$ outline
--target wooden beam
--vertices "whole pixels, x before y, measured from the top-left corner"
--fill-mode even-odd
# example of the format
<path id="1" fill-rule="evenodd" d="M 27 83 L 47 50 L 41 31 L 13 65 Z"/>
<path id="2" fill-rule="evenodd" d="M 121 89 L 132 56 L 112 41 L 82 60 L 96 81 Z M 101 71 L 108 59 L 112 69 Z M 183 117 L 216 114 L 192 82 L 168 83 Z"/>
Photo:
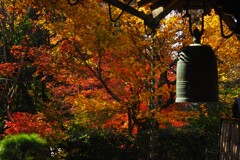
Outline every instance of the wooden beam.
<path id="1" fill-rule="evenodd" d="M 171 3 L 171 0 L 163 0 L 165 1 L 161 0 L 163 1 L 158 1 L 154 3 L 150 6 L 150 9 L 153 10 L 160 7 L 161 6 L 165 8 L 167 6 Z"/>
<path id="2" fill-rule="evenodd" d="M 173 10 L 178 8 L 178 7 L 182 2 L 184 0 L 174 0 L 165 8 L 164 9 L 154 20 L 154 27 L 155 29 L 158 25 L 160 21 L 161 20 Z"/>
<path id="3" fill-rule="evenodd" d="M 138 2 L 137 2 L 139 7 L 141 7 L 150 3 L 155 0 L 142 0 Z"/>
<path id="4" fill-rule="evenodd" d="M 153 28 L 154 20 L 152 16 L 150 15 L 148 15 L 143 12 L 141 12 L 134 8 L 130 6 L 126 6 L 126 4 L 117 0 L 103 0 L 107 3 L 109 3 L 114 6 L 131 14 L 143 20 L 144 20 L 145 25 L 149 27 L 149 28 Z"/>

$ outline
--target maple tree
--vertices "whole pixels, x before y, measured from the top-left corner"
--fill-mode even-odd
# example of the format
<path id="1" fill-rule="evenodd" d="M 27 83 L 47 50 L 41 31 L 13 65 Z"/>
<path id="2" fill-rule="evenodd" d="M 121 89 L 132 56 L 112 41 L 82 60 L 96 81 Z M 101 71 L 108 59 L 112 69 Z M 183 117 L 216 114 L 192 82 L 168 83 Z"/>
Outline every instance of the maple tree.
<path id="1" fill-rule="evenodd" d="M 6 111 L 6 110 L 11 111 L 24 111 L 35 112 L 38 105 L 45 96 L 44 89 L 44 84 L 39 81 L 38 77 L 34 76 L 35 68 L 33 62 L 35 58 L 34 55 L 38 47 L 43 44 L 46 44 L 47 36 L 47 31 L 40 26 L 35 24 L 35 21 L 38 19 L 37 10 L 34 9 L 33 5 L 29 5 L 23 2 L 22 3 L 14 0 L 12 1 L 1 1 L 1 25 L 1 31 L 2 35 L 1 40 L 2 47 L 1 62 L 0 66 L 1 70 L 0 72 L 1 76 L 1 108 Z"/>
<path id="2" fill-rule="evenodd" d="M 44 121 L 44 117 L 43 113 L 33 114 L 32 114 L 25 112 L 16 112 L 10 115 L 9 114 L 9 119 L 10 120 L 6 121 L 5 128 L 6 126 L 5 134 L 10 134 L 29 133 L 38 133 L 42 135 L 43 136 L 45 136 L 52 133 L 53 131 L 51 127 L 52 126 L 51 124 Z"/>
<path id="3" fill-rule="evenodd" d="M 96 91 L 102 91 L 106 97 L 110 95 L 108 98 L 113 98 L 122 104 L 116 106 L 124 106 L 130 119 L 129 122 L 138 123 L 134 117 L 140 106 L 148 104 L 150 95 L 146 85 L 150 78 L 150 74 L 149 67 L 151 62 L 149 56 L 152 51 L 148 49 L 152 46 L 151 38 L 146 38 L 143 42 L 143 32 L 138 25 L 141 24 L 136 18 L 129 18 L 129 15 L 124 15 L 122 20 L 119 24 L 119 27 L 112 28 L 112 24 L 104 18 L 107 14 L 104 9 L 104 5 L 99 6 L 97 3 L 91 2 L 83 3 L 72 7 L 72 10 L 67 10 L 70 6 L 62 1 L 51 3 L 43 1 L 46 6 L 52 14 L 56 17 L 50 20 L 51 22 L 48 27 L 58 35 L 52 40 L 53 46 L 58 48 L 47 52 L 43 55 L 39 56 L 38 64 L 41 71 L 52 76 L 66 85 L 61 85 L 54 83 L 47 83 L 58 96 L 62 93 L 62 98 L 76 106 L 84 99 L 73 97 L 78 94 L 93 98 L 96 97 L 89 93 Z M 171 52 L 179 49 L 168 47 L 172 44 L 180 42 L 185 43 L 183 38 L 175 39 L 168 39 L 165 37 L 176 37 L 176 32 L 182 30 L 187 30 L 181 24 L 181 20 L 176 16 L 163 22 L 165 32 L 162 31 L 157 33 L 157 51 L 156 62 L 161 70 L 156 72 L 156 80 L 166 71 L 168 66 L 172 61 Z M 171 85 L 161 84 L 163 93 L 156 92 L 159 99 L 163 96 L 174 98 L 174 91 L 170 95 L 167 88 Z M 46 64 L 46 59 L 50 60 L 54 64 Z M 82 88 L 87 86 L 92 89 L 79 89 L 79 85 Z M 85 82 L 83 83 L 82 75 L 84 69 Z M 93 81 L 94 84 L 87 85 L 88 80 Z M 180 26 L 171 26 L 178 21 Z M 93 103 L 90 99 L 89 102 L 85 101 L 84 103 Z M 93 11 L 98 10 L 97 16 Z M 185 40 L 189 43 L 189 38 L 185 38 Z M 128 24 L 137 24 L 136 27 Z M 65 93 L 59 92 L 61 88 Z M 170 90 L 175 90 L 173 85 Z M 93 5 L 87 5 L 87 3 L 93 3 Z M 124 64 L 122 71 L 120 66 Z M 75 82 L 77 81 L 81 82 L 81 85 Z M 66 94 L 72 94 L 72 96 L 66 96 Z M 91 21 L 84 20 L 89 18 Z M 48 57 L 51 51 L 51 57 Z M 123 91 L 121 87 L 126 88 Z M 180 48 L 181 44 L 176 47 Z M 90 74 L 93 78 L 89 78 Z M 111 62 L 115 63 L 112 66 Z M 135 125 L 131 124 L 128 127 Z M 168 106 L 170 102 L 165 105 Z M 138 44 L 137 48 L 135 44 Z"/>
<path id="4" fill-rule="evenodd" d="M 180 40 L 174 40 L 169 37 L 175 36 L 177 28 L 172 27 L 172 22 L 162 29 L 170 32 L 160 32 L 153 47 L 152 45 L 152 38 L 144 37 L 144 31 L 139 29 L 143 24 L 135 18 L 125 17 L 118 27 L 111 27 L 114 25 L 105 17 L 108 16 L 104 6 L 93 2 L 92 5 L 82 4 L 73 7 L 74 11 L 63 8 L 70 8 L 66 3 L 60 1 L 50 5 L 48 2 L 44 2 L 48 8 L 54 7 L 54 13 L 61 11 L 64 18 L 59 21 L 55 21 L 48 26 L 58 35 L 51 41 L 55 47 L 51 49 L 45 54 L 40 56 L 37 62 L 40 70 L 45 73 L 54 77 L 61 85 L 54 82 L 47 84 L 59 99 L 61 97 L 66 102 L 75 107 L 80 114 L 84 113 L 92 115 L 85 121 L 91 121 L 95 118 L 94 114 L 98 115 L 100 111 L 108 110 L 108 102 L 112 107 L 113 112 L 119 111 L 126 114 L 122 120 L 122 125 L 129 129 L 130 135 L 135 125 L 136 126 L 144 125 L 141 121 L 137 119 L 137 115 L 141 108 L 148 108 L 150 96 L 149 81 L 152 77 L 150 77 L 150 70 L 156 70 L 156 74 L 154 78 L 157 81 L 162 81 L 156 84 L 156 96 L 159 100 L 158 104 L 158 108 L 166 107 L 174 101 L 174 89 L 173 82 L 169 82 L 165 79 L 166 75 L 173 73 L 167 71 L 170 63 L 172 62 L 174 49 L 169 48 L 168 44 L 176 43 Z M 151 54 L 155 54 L 156 68 L 149 67 L 151 64 Z M 117 114 L 109 113 L 109 116 L 118 117 Z M 128 25 L 135 22 L 137 27 Z M 180 19 L 172 17 L 173 21 L 177 21 Z M 46 64 L 46 59 L 52 63 Z M 90 23 L 84 19 L 91 19 Z M 155 47 L 156 52 L 150 48 Z M 93 11 L 98 9 L 98 14 Z M 165 89 L 160 88 L 164 85 Z"/>
<path id="5" fill-rule="evenodd" d="M 58 142 L 56 141 L 64 136 L 59 129 L 61 126 L 61 121 L 56 122 L 56 117 L 60 118 L 57 111 L 52 111 L 54 108 L 55 103 L 50 101 L 50 95 L 46 86 L 42 73 L 37 72 L 37 68 L 35 61 L 43 48 L 48 45 L 49 32 L 43 26 L 44 15 L 41 7 L 35 3 L 28 3 L 28 1 L 3 1 L 1 3 L 1 26 L 0 31 L 3 36 L 1 36 L 1 54 L 0 58 L 1 62 L 0 67 L 0 88 L 1 95 L 0 100 L 1 136 L 4 136 L 8 134 L 18 134 L 23 132 L 28 133 L 38 133 L 42 136 L 48 137 L 48 143 L 54 146 L 53 141 Z M 44 109 L 45 109 L 51 104 L 53 105 L 48 110 L 49 112 L 45 114 Z"/>
<path id="6" fill-rule="evenodd" d="M 149 120 L 156 119 L 160 128 L 185 126 L 188 122 L 189 118 L 202 116 L 202 112 L 194 110 L 181 110 L 181 106 L 173 104 L 175 97 L 175 66 L 173 61 L 177 58 L 177 52 L 182 46 L 190 44 L 192 40 L 188 30 L 187 24 L 184 25 L 182 17 L 174 11 L 167 19 L 162 20 L 159 29 L 155 32 L 155 37 L 151 37 L 145 34 L 143 22 L 138 19 L 127 14 L 123 14 L 120 20 L 115 23 L 110 22 L 105 3 L 92 1 L 84 1 L 74 6 L 70 6 L 65 0 L 53 1 L 42 0 L 36 1 L 27 0 L 20 2 L 13 0 L 2 6 L 8 16 L 4 15 L 0 22 L 7 25 L 2 27 L 1 32 L 8 30 L 2 38 L 3 48 L 0 67 L 1 83 L 1 107 L 5 113 L 0 117 L 5 120 L 7 115 L 5 134 L 14 134 L 22 132 L 30 133 L 35 132 L 39 133 L 43 136 L 47 136 L 52 146 L 57 145 L 68 138 L 70 130 L 76 126 L 91 129 L 108 130 L 117 132 L 128 133 L 130 136 L 149 130 Z M 206 17 L 205 31 L 201 43 L 211 45 L 218 57 L 219 68 L 220 97 L 222 102 L 230 103 L 240 90 L 233 91 L 232 87 L 238 87 L 239 75 L 239 60 L 237 52 L 239 51 L 239 43 L 234 36 L 228 39 L 221 38 L 218 23 L 218 17 L 213 13 Z M 9 21 L 9 16 L 16 25 L 11 29 Z M 155 110 L 149 109 L 150 103 L 154 103 Z M 151 80 L 155 80 L 155 86 L 151 85 Z M 154 93 L 150 92 L 154 87 Z M 156 98 L 151 100 L 152 95 Z M 232 91 L 230 94 L 228 88 Z M 21 113 L 17 111 L 26 111 Z"/>

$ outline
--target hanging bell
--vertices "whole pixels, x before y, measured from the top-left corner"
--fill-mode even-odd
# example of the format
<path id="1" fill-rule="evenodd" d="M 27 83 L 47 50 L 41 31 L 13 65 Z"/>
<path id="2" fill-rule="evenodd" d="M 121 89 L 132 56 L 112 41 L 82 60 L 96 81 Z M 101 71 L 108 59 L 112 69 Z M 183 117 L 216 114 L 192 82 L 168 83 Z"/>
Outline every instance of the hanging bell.
<path id="1" fill-rule="evenodd" d="M 180 52 L 177 64 L 176 90 L 176 102 L 218 102 L 218 79 L 217 64 L 216 57 L 211 47 L 207 45 L 200 45 L 200 37 L 193 37 L 195 43 L 188 46 L 182 48 L 181 52 Z"/>

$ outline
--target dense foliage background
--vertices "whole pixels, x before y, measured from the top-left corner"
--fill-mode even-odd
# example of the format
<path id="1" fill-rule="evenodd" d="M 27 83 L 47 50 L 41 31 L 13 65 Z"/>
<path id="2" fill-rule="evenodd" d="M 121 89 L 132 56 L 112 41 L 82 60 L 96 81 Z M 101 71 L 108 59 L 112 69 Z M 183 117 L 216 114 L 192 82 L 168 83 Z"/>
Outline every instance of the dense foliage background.
<path id="1" fill-rule="evenodd" d="M 99 1 L 83 1 L 74 6 L 70 6 L 65 0 L 52 1 L 46 0 L 35 1 L 31 0 L 0 0 L 0 7 L 0 118 L 1 122 L 0 129 L 2 138 L 21 133 L 37 133 L 46 140 L 47 144 L 51 150 L 51 159 L 128 159 L 147 158 L 152 151 L 158 159 L 183 159 L 195 160 L 204 157 L 214 159 L 217 155 L 218 129 L 220 117 L 231 116 L 231 105 L 236 97 L 240 95 L 239 82 L 240 57 L 239 59 L 240 43 L 235 36 L 227 39 L 221 37 L 218 16 L 213 12 L 205 18 L 205 30 L 201 42 L 211 46 L 218 58 L 219 88 L 220 103 L 210 104 L 174 104 L 175 94 L 175 65 L 171 66 L 181 47 L 192 43 L 187 26 L 180 15 L 174 12 L 169 15 L 167 19 L 162 20 L 154 38 L 150 37 L 145 34 L 143 21 L 125 13 L 117 23 L 110 22 L 107 5 Z M 154 104 L 155 109 L 149 110 L 149 104 Z M 154 80 L 155 86 L 151 85 L 150 80 Z M 155 92 L 150 92 L 153 87 Z M 151 136 L 155 141 L 150 141 Z"/>

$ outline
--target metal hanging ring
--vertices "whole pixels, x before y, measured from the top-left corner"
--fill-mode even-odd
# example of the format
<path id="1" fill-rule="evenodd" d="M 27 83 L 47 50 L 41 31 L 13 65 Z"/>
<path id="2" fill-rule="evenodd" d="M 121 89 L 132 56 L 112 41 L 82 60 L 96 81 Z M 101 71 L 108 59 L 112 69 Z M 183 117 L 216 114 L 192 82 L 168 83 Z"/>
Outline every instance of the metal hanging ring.
<path id="1" fill-rule="evenodd" d="M 79 0 L 68 0 L 68 4 L 71 6 L 76 5 L 77 4 Z"/>
<path id="2" fill-rule="evenodd" d="M 193 35 L 192 25 L 193 25 L 191 16 L 188 12 L 188 10 L 185 16 L 189 18 L 188 23 L 189 21 L 189 30 L 192 37 Z M 202 37 L 204 30 L 204 22 L 205 10 L 202 15 L 202 19 L 201 28 L 200 34 Z"/>
<path id="3" fill-rule="evenodd" d="M 124 7 L 121 12 L 117 17 L 118 18 L 113 19 L 111 8 L 111 6 L 110 2 L 108 2 L 109 6 L 109 10 L 110 20 L 113 22 L 115 22 L 119 20 L 119 19 L 125 11 L 130 4 L 131 4 L 133 0 L 130 0 Z"/>
<path id="4" fill-rule="evenodd" d="M 189 18 L 188 23 L 189 21 L 189 30 L 192 37 L 193 35 L 192 25 L 193 25 L 191 16 L 188 10 L 189 6 L 189 0 L 188 2 L 186 12 L 186 14 L 184 16 Z M 204 17 L 206 14 L 206 1 L 203 0 L 204 10 L 202 14 L 202 18 L 201 16 L 202 20 L 201 27 L 200 35 L 202 36 L 204 31 Z"/>
<path id="5" fill-rule="evenodd" d="M 151 31 L 149 32 L 147 32 L 147 26 L 145 24 L 145 34 L 148 36 L 152 35 L 153 37 L 155 34 L 155 29 L 151 29 Z"/>
<path id="6" fill-rule="evenodd" d="M 233 32 L 228 35 L 225 35 L 223 29 L 223 21 L 222 17 L 223 13 L 221 13 L 219 14 L 220 20 L 220 26 L 221 34 L 223 38 L 229 38 L 235 33 Z"/>

